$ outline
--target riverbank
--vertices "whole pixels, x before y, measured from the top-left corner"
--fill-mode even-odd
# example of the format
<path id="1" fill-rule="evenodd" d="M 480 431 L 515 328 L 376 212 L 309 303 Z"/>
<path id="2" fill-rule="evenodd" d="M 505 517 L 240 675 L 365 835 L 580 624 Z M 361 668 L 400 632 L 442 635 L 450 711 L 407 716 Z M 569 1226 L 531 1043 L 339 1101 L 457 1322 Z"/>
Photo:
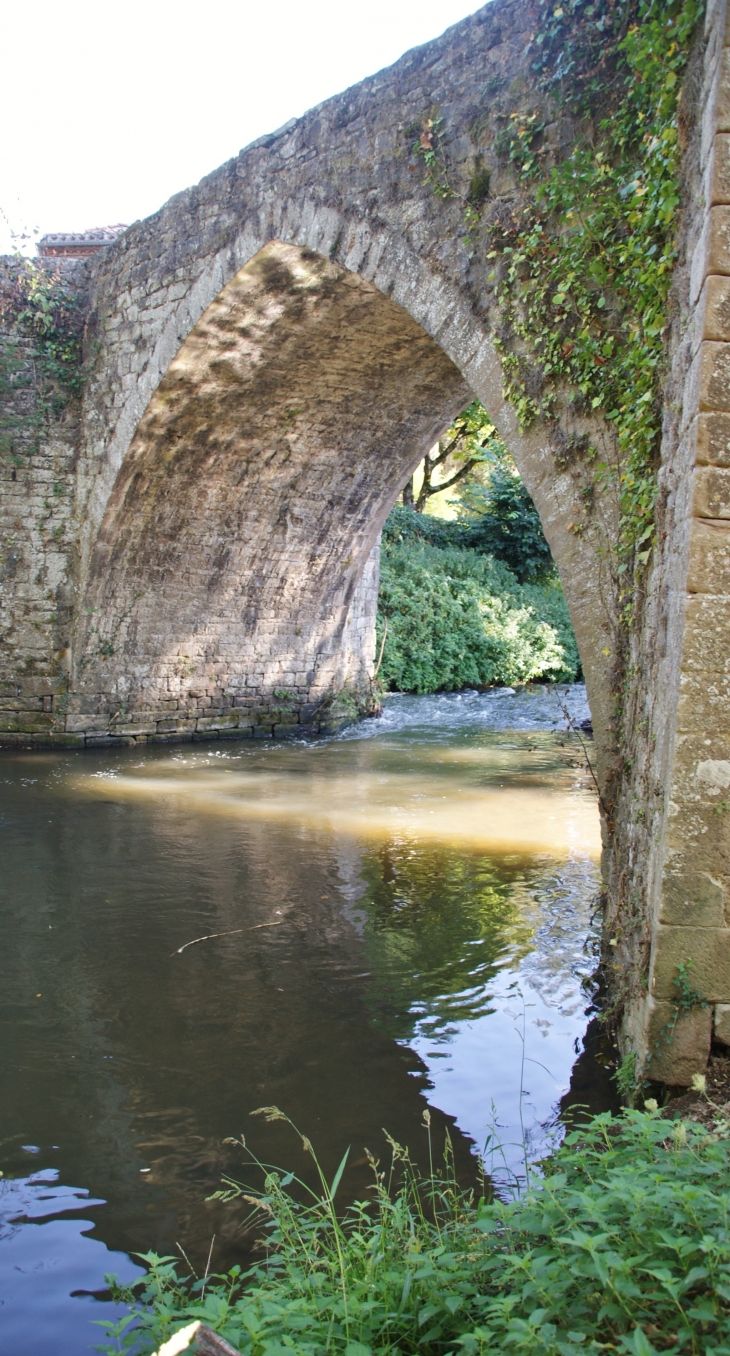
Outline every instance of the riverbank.
<path id="1" fill-rule="evenodd" d="M 459 1350 L 466 1354 L 510 1350 L 542 1356 L 570 1356 L 605 1350 L 651 1356 L 651 1352 L 725 1353 L 730 1342 L 730 1143 L 727 1119 L 710 1129 L 691 1120 L 670 1121 L 653 1103 L 644 1112 L 627 1110 L 618 1118 L 604 1113 L 572 1132 L 520 1198 L 509 1200 L 488 1199 L 480 1182 L 472 1193 L 460 1191 L 450 1168 L 448 1145 L 442 1170 L 420 1179 L 405 1152 L 392 1142 L 385 1172 L 374 1162 L 370 1196 L 338 1219 L 333 1200 L 339 1177 L 329 1186 L 322 1176 L 320 1199 L 303 1203 L 291 1175 L 267 1172 L 261 1189 L 230 1185 L 229 1194 L 243 1197 L 268 1235 L 268 1257 L 244 1275 L 236 1267 L 225 1276 L 188 1280 L 174 1261 L 147 1256 L 150 1274 L 138 1292 L 118 1291 L 114 1297 L 132 1304 L 130 1316 L 103 1351 L 153 1351 L 177 1329 L 200 1318 L 246 1356 L 262 1352 L 341 1353 L 345 1356 Z M 266 1109 L 270 1120 L 284 1119 L 274 1107 Z"/>

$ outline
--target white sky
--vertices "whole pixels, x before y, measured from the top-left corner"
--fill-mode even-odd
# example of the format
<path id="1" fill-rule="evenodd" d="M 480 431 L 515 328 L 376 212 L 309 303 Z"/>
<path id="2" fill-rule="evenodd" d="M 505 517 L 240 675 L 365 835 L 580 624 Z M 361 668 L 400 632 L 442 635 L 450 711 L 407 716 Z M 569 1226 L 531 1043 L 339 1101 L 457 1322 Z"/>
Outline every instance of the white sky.
<path id="1" fill-rule="evenodd" d="M 75 230 L 134 220 L 152 213 L 174 193 L 194 183 L 257 137 L 396 60 L 403 52 L 426 41 L 481 6 L 474 0 L 120 0 L 0 0 L 0 208 L 14 232 Z M 11 233 L 0 216 L 0 254 L 13 248 Z"/>

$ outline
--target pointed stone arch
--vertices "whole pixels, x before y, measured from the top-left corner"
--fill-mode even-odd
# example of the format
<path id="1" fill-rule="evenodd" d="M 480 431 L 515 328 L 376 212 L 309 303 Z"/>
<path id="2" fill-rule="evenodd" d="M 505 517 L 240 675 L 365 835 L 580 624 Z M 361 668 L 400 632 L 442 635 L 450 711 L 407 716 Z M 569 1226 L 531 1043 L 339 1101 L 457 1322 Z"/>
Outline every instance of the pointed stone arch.
<path id="1" fill-rule="evenodd" d="M 361 514 L 348 508 L 331 543 L 331 575 L 307 624 L 309 652 L 287 641 L 281 652 L 271 649 L 273 633 L 290 634 L 299 605 L 293 578 L 311 578 L 311 566 L 300 553 L 285 586 L 268 565 L 263 600 L 261 562 L 243 567 L 250 591 L 248 616 L 268 614 L 255 639 L 240 637 L 237 666 L 256 673 L 255 703 L 263 717 L 274 688 L 293 691 L 307 713 L 348 686 L 362 690 L 373 659 L 375 560 L 369 556 L 388 510 L 413 467 L 458 411 L 476 394 L 489 409 L 537 505 L 568 596 L 599 738 L 608 722 L 614 595 L 608 548 L 616 518 L 609 493 L 599 505 L 585 533 L 572 533 L 576 504 L 575 468 L 565 462 L 556 472 L 555 439 L 585 438 L 586 422 L 566 412 L 562 427 L 523 432 L 502 394 L 501 365 L 488 327 L 449 278 L 435 273 L 397 236 L 312 204 L 307 198 L 284 209 L 277 238 L 262 244 L 249 226 L 204 268 L 183 296 L 137 320 L 136 351 L 147 354 L 139 375 L 108 417 L 101 414 L 116 338 L 105 355 L 103 396 L 91 385 L 89 404 L 97 403 L 105 444 L 89 450 L 98 471 L 90 487 L 81 535 L 80 604 L 73 648 L 73 689 L 105 693 L 109 710 L 159 710 L 160 701 L 181 699 L 182 687 L 172 674 L 193 664 L 205 696 L 232 689 L 211 632 L 206 642 L 189 612 L 175 637 L 163 638 L 162 615 L 172 616 L 165 592 L 155 595 L 151 559 L 160 543 L 150 531 L 147 548 L 131 545 L 133 514 L 126 512 L 135 498 L 139 524 L 161 503 L 162 480 L 158 478 L 146 511 L 139 506 L 142 479 L 161 437 L 169 446 L 176 419 L 183 427 L 193 368 L 210 404 L 219 400 L 226 419 L 241 399 L 240 418 L 254 417 L 257 435 L 292 440 L 295 428 L 285 429 L 288 375 L 253 378 L 252 356 L 236 341 L 240 363 L 227 363 L 217 351 L 220 335 L 248 329 L 246 305 L 268 314 L 267 341 L 272 353 L 307 348 L 309 390 L 318 393 L 307 412 L 292 417 L 303 449 L 318 418 L 313 410 L 327 407 L 342 305 L 352 314 L 342 343 L 351 426 L 340 425 L 342 456 L 332 455 L 330 491 L 339 500 L 338 478 L 368 477 L 367 465 L 380 468 Z M 284 504 L 272 484 L 268 512 L 279 523 Z M 121 567 L 123 535 L 138 561 Z M 209 579 L 198 599 L 199 611 L 210 604 Z M 202 683 L 200 661 L 204 650 L 211 682 Z M 268 649 L 273 662 L 262 667 L 260 648 Z M 392 371 L 384 356 L 391 351 L 398 354 Z M 262 543 L 271 532 L 261 517 Z M 254 388 L 262 402 L 253 416 Z M 180 724 L 195 718 L 186 706 Z M 376 450 L 388 446 L 385 463 Z M 231 465 L 237 455 L 229 438 Z"/>

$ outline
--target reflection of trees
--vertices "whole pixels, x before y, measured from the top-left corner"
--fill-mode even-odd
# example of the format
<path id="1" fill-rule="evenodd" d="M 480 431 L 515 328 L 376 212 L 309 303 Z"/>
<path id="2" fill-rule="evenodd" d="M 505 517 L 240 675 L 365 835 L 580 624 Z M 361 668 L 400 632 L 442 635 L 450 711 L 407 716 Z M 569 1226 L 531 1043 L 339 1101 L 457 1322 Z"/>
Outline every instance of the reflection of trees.
<path id="1" fill-rule="evenodd" d="M 365 934 L 369 962 L 374 975 L 373 998 L 380 1022 L 397 1038 L 408 1039 L 416 1026 L 438 1039 L 452 1021 L 472 1019 L 489 1011 L 488 981 L 507 960 L 526 953 L 532 943 L 532 928 L 521 909 L 515 893 L 531 863 L 512 857 L 508 860 L 457 851 L 446 847 L 394 841 L 365 860 L 362 873 L 369 886 L 358 905 L 367 915 Z"/>
<path id="2" fill-rule="evenodd" d="M 417 1155 L 423 1146 L 420 1065 L 372 1027 L 363 997 L 370 982 L 358 932 L 343 911 L 343 854 L 354 882 L 360 871 L 359 851 L 305 828 L 205 818 L 175 801 L 124 803 L 79 796 L 63 775 L 21 786 L 24 763 L 8 758 L 0 791 L 0 814 L 6 817 L 4 870 L 0 886 L 0 975 L 3 1096 L 0 1106 L 0 1137 L 42 1146 L 37 1165 L 58 1167 L 62 1181 L 86 1187 L 109 1202 L 98 1213 L 98 1231 L 111 1248 L 172 1250 L 178 1238 L 192 1258 L 203 1263 L 214 1231 L 218 1266 L 241 1259 L 240 1209 L 204 1201 L 219 1186 L 221 1171 L 239 1172 L 239 1157 L 221 1141 L 245 1129 L 262 1157 L 309 1171 L 305 1156 L 295 1157 L 288 1137 L 247 1121 L 249 1112 L 262 1103 L 279 1102 L 311 1135 L 331 1175 L 349 1142 L 353 1148 L 343 1191 L 363 1195 L 370 1177 L 363 1146 L 380 1151 L 383 1125 Z M 177 947 L 194 937 L 278 920 L 285 925 L 231 935 L 177 954 Z M 27 1171 L 27 1160 L 4 1147 L 4 1170 Z M 453 1134 L 462 1167 L 469 1162 L 466 1142 Z"/>
<path id="3" fill-rule="evenodd" d="M 450 1023 L 474 1019 L 490 1011 L 490 982 L 497 971 L 520 960 L 522 977 L 551 1005 L 575 1004 L 576 983 L 592 972 L 593 962 L 585 944 L 593 898 L 598 887 L 598 867 L 582 857 L 557 864 L 531 858 L 487 856 L 435 846 L 394 841 L 366 859 L 361 873 L 368 887 L 357 903 L 365 920 L 364 935 L 374 981 L 372 998 L 379 1023 L 397 1039 L 409 1039 L 416 1030 L 437 1041 L 447 1035 Z"/>

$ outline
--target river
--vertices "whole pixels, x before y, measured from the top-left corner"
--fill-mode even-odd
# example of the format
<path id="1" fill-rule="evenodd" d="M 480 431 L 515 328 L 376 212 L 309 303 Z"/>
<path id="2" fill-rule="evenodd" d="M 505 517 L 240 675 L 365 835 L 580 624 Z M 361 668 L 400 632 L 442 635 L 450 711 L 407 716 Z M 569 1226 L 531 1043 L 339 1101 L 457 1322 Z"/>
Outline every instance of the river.
<path id="1" fill-rule="evenodd" d="M 564 702 L 579 721 L 588 714 L 583 687 L 574 685 L 555 694 L 542 689 L 388 698 L 382 716 L 319 743 L 224 742 L 75 753 L 3 753 L 0 757 L 0 1080 L 0 1349 L 4 1356 L 81 1356 L 101 1338 L 89 1321 L 114 1317 L 103 1274 L 141 1275 L 130 1253 L 184 1249 L 198 1267 L 214 1238 L 213 1270 L 247 1258 L 239 1207 L 207 1201 L 224 1172 L 241 1175 L 241 1153 L 223 1140 L 243 1133 L 262 1158 L 302 1169 L 300 1146 L 284 1126 L 249 1118 L 255 1108 L 276 1103 L 310 1136 L 329 1172 L 352 1145 L 343 1191 L 362 1194 L 368 1177 L 365 1149 L 385 1153 L 384 1129 L 419 1156 L 424 1151 L 423 1109 L 431 1106 L 437 1141 L 450 1127 L 460 1177 L 467 1179 L 496 1124 L 509 1169 L 519 1172 L 523 1142 L 536 1154 L 559 1133 L 556 1120 L 586 1028 L 600 840 L 596 800 L 581 740 L 565 729 Z M 580 1087 L 599 1106 L 611 1096 L 585 1060 Z"/>

